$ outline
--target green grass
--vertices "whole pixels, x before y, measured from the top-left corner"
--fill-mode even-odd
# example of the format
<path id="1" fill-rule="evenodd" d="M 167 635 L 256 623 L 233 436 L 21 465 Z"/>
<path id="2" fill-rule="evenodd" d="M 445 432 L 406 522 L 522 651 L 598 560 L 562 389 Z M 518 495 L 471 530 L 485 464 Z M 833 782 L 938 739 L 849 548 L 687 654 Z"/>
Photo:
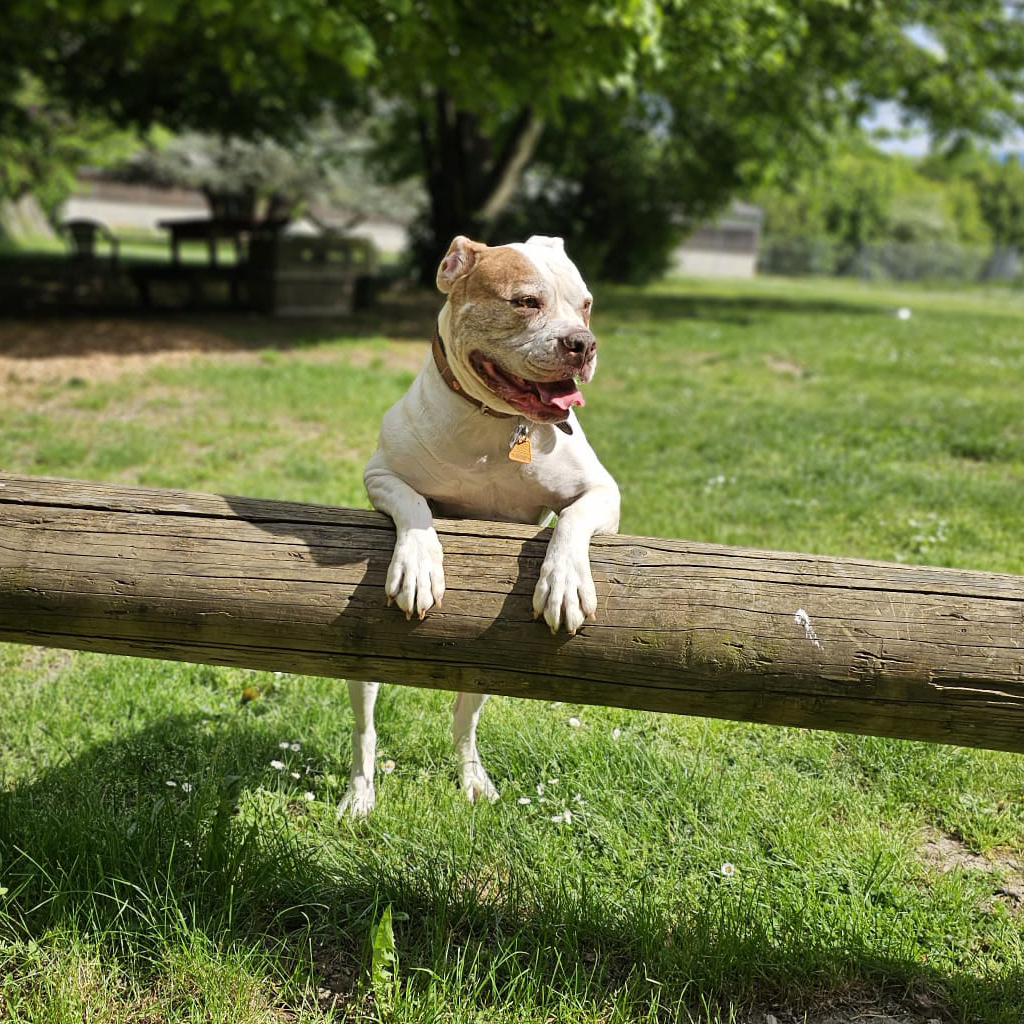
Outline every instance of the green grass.
<path id="1" fill-rule="evenodd" d="M 885 1009 L 898 1019 L 1020 1024 L 1024 999 L 1024 762 L 1010 754 L 496 698 L 481 725 L 482 753 L 504 799 L 493 807 L 470 808 L 455 788 L 448 695 L 386 687 L 378 704 L 381 772 L 377 815 L 361 828 L 334 819 L 333 805 L 345 788 L 351 719 L 340 682 L 0 646 L 0 1019 L 22 1022 L 279 1021 L 515 1022 L 750 1021 L 768 1009 L 784 1024 L 827 1009 L 849 1019 Z M 1024 298 L 1011 291 L 899 291 L 847 284 L 769 280 L 741 285 L 677 283 L 643 291 L 598 289 L 601 362 L 582 417 L 590 439 L 623 487 L 625 532 L 1022 573 Z M 0 465 L 7 470 L 365 506 L 360 477 L 383 411 L 406 388 L 427 348 L 433 299 L 331 327 L 209 320 L 200 326 L 224 338 L 223 351 L 92 375 L 63 362 L 0 363 Z M 393 910 L 396 962 L 372 964 L 371 937 L 387 906 Z"/>
<path id="2" fill-rule="evenodd" d="M 118 229 L 114 231 L 119 243 L 119 258 L 124 261 L 171 262 L 170 234 L 166 230 Z M 58 234 L 51 238 L 34 238 L 18 241 L 6 238 L 0 240 L 0 256 L 41 257 L 66 256 L 69 252 L 69 244 L 63 236 Z M 207 264 L 210 260 L 207 242 L 186 241 L 179 244 L 179 257 L 183 263 Z M 236 251 L 232 242 L 218 241 L 217 246 L 217 258 L 220 265 L 230 265 L 236 262 Z M 99 238 L 96 244 L 96 252 L 99 259 L 106 260 L 112 252 L 106 238 Z"/>

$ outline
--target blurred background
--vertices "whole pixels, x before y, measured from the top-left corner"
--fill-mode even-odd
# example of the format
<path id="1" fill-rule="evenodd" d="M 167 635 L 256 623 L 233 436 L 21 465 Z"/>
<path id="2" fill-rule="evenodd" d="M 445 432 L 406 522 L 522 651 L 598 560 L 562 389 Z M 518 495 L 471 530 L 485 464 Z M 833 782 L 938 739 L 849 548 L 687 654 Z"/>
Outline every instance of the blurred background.
<path id="1" fill-rule="evenodd" d="M 587 277 L 637 284 L 664 276 L 839 275 L 891 280 L 1019 281 L 1024 221 L 1020 86 L 1024 67 L 1024 28 L 1016 5 L 987 0 L 958 3 L 736 0 L 612 0 L 566 3 L 399 0 L 371 4 L 294 0 L 47 0 L 14 0 L 6 6 L 6 57 L 0 72 L 0 301 L 8 308 L 231 305 L 280 312 L 346 312 L 396 281 L 431 282 L 438 258 L 456 232 L 493 242 L 542 233 L 562 235 Z"/>

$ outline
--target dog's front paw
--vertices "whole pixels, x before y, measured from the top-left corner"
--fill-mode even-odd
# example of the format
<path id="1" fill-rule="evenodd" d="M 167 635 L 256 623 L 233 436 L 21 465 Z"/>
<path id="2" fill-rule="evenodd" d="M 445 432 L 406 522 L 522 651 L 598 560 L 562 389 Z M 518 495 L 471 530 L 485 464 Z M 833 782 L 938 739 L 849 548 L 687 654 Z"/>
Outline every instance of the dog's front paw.
<path id="1" fill-rule="evenodd" d="M 533 605 L 535 618 L 542 616 L 554 635 L 563 624 L 570 635 L 575 634 L 585 621 L 593 621 L 597 608 L 596 592 L 587 555 L 576 557 L 566 554 L 549 553 L 542 566 L 540 576 L 534 592 Z"/>
<path id="2" fill-rule="evenodd" d="M 415 613 L 421 620 L 432 606 L 441 603 L 445 589 L 443 569 L 443 552 L 435 530 L 411 529 L 399 538 L 388 571 L 385 587 L 389 602 L 395 601 L 409 619 Z"/>

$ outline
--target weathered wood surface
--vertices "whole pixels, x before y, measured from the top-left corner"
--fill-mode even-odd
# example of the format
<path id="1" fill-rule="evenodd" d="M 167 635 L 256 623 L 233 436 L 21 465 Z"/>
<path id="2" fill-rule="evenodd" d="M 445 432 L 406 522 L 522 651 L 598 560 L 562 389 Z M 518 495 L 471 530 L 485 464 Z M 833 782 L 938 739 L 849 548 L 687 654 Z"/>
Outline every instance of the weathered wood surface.
<path id="1" fill-rule="evenodd" d="M 383 585 L 394 539 L 391 521 L 375 513 L 280 502 L 131 488 L 0 474 L 0 640 L 171 659 L 607 705 L 1024 751 L 1024 578 L 624 536 L 594 539 L 591 558 L 599 596 L 599 620 L 570 639 L 532 620 L 531 598 L 548 535 L 539 529 L 473 521 L 439 521 L 448 584 L 443 607 L 414 622 L 385 604 Z"/>

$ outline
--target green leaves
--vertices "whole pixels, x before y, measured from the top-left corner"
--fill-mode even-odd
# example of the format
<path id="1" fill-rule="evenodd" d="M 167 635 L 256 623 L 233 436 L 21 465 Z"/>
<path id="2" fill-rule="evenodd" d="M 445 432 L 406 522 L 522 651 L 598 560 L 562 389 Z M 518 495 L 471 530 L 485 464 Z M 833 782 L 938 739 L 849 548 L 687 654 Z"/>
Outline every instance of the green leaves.
<path id="1" fill-rule="evenodd" d="M 73 111 L 97 112 L 120 126 L 150 125 L 298 144 L 304 127 L 329 110 L 342 125 L 363 119 L 382 142 L 381 177 L 419 177 L 431 196 L 422 247 L 433 263 L 454 231 L 492 231 L 499 208 L 534 157 L 541 124 L 551 141 L 550 178 L 564 188 L 584 184 L 578 169 L 593 152 L 615 155 L 617 138 L 639 129 L 652 137 L 639 143 L 659 152 L 654 174 L 646 151 L 638 158 L 652 178 L 660 175 L 676 194 L 658 216 L 699 215 L 776 172 L 819 161 L 831 135 L 858 122 L 881 100 L 896 101 L 947 145 L 968 133 L 996 137 L 1024 121 L 1024 19 L 1018 6 L 995 0 L 792 0 L 580 0 L 560 5 L 544 0 L 387 0 L 338 4 L 323 0 L 49 0 L 9 0 L 5 14 L 10 62 L 0 72 L 0 107 L 28 71 Z M 602 139 L 588 145 L 573 122 L 581 110 Z M 7 143 L 0 129 L 0 160 Z"/>
<path id="2" fill-rule="evenodd" d="M 398 959 L 392 921 L 392 908 L 390 904 L 385 907 L 378 923 L 371 929 L 370 986 L 378 1005 L 382 1008 L 387 1008 L 392 1004 L 397 993 L 397 979 Z"/>

